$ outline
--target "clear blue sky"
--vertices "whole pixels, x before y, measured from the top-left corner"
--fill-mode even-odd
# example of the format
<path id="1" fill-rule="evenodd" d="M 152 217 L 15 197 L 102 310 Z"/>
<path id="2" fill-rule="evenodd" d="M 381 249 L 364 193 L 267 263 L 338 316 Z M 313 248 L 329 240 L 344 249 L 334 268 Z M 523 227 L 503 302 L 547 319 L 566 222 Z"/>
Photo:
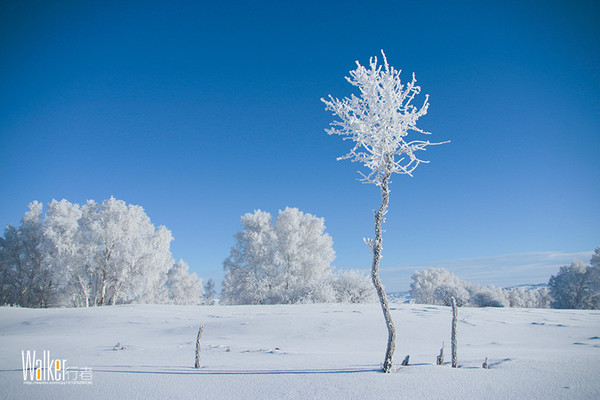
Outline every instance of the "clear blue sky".
<path id="1" fill-rule="evenodd" d="M 368 268 L 371 257 L 361 238 L 373 235 L 373 211 L 379 204 L 378 188 L 357 182 L 359 164 L 335 161 L 351 144 L 323 133 L 333 117 L 324 110 L 320 97 L 349 95 L 353 88 L 344 80 L 356 59 L 365 64 L 383 48 L 391 65 L 403 70 L 407 80 L 414 71 L 424 93 L 430 94 L 430 113 L 421 119 L 421 127 L 433 133 L 431 139 L 452 143 L 432 148 L 422 155 L 432 163 L 420 166 L 414 177 L 396 176 L 391 185 L 391 200 L 384 238 L 383 268 L 461 258 L 484 257 L 535 251 L 584 252 L 600 244 L 600 11 L 597 1 L 329 1 L 219 1 L 5 1 L 0 8 L 0 225 L 18 224 L 31 200 L 63 199 L 81 204 L 88 199 L 103 200 L 111 196 L 143 206 L 155 225 L 166 225 L 173 233 L 172 256 L 186 260 L 201 277 L 222 280 L 222 260 L 228 255 L 241 215 L 259 208 L 273 214 L 289 205 L 325 218 L 328 233 L 333 237 L 338 266 Z"/>

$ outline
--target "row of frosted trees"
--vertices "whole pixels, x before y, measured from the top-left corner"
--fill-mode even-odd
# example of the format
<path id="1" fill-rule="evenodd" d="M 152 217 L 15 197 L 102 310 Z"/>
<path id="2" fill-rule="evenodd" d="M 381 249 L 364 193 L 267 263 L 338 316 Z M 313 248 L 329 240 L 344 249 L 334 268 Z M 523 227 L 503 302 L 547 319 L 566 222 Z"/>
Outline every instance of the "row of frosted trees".
<path id="1" fill-rule="evenodd" d="M 163 226 L 155 227 L 141 206 L 129 205 L 112 197 L 99 204 L 90 200 L 84 205 L 73 204 L 65 200 L 50 202 L 44 215 L 42 204 L 36 201 L 31 203 L 19 227 L 8 225 L 0 242 L 0 304 L 11 304 L 29 307 L 78 306 L 84 307 L 136 302 L 141 303 L 162 303 L 197 304 L 211 299 L 205 298 L 202 282 L 196 275 L 188 273 L 188 266 L 182 261 L 175 263 L 171 256 L 170 244 L 173 239 L 170 231 Z M 214 295 L 214 284 L 207 282 L 208 297 Z"/>
<path id="2" fill-rule="evenodd" d="M 571 309 L 600 309 L 600 247 L 597 247 L 587 267 L 582 261 L 575 261 L 571 265 L 561 267 L 558 273 L 550 278 L 547 286 L 533 287 L 519 287 L 508 289 L 504 289 L 491 286 L 482 286 L 461 280 L 457 276 L 442 268 L 433 268 L 413 274 L 410 293 L 415 303 L 444 305 L 449 306 L 453 297 L 459 306 L 492 307 L 554 308 Z"/>
<path id="3" fill-rule="evenodd" d="M 44 213 L 42 204 L 36 201 L 31 203 L 19 227 L 8 225 L 0 242 L 0 303 L 32 307 L 72 306 L 81 307 L 134 303 L 211 304 L 216 293 L 214 283 L 211 279 L 204 285 L 182 260 L 174 264 L 170 250 L 171 232 L 163 226 L 155 227 L 142 208 L 111 197 L 99 204 L 91 200 L 82 206 L 64 200 L 51 202 Z M 259 304 L 325 302 L 368 302 L 374 299 L 374 291 L 368 278 L 357 271 L 334 272 L 331 264 L 335 256 L 331 237 L 325 231 L 324 219 L 287 207 L 273 220 L 270 214 L 259 210 L 241 217 L 243 230 L 235 235 L 236 243 L 224 264 L 226 273 L 221 298 L 223 304 Z"/>

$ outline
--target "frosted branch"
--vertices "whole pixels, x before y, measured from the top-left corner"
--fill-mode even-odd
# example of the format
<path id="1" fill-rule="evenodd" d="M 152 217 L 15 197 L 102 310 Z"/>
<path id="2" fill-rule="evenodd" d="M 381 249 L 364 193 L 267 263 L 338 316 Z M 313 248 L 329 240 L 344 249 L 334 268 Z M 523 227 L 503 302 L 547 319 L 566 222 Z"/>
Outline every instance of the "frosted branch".
<path id="1" fill-rule="evenodd" d="M 340 100 L 329 95 L 329 100 L 321 99 L 329 111 L 339 118 L 331 123 L 326 132 L 330 135 L 340 135 L 345 140 L 355 141 L 354 147 L 345 155 L 337 159 L 362 163 L 370 172 L 366 173 L 360 172 L 362 182 L 379 185 L 386 172 L 412 175 L 413 171 L 422 163 L 429 162 L 418 157 L 415 153 L 431 145 L 437 145 L 449 142 L 434 143 L 424 140 L 405 140 L 410 131 L 427 135 L 431 134 L 419 128 L 416 124 L 419 118 L 427 113 L 429 105 L 429 98 L 427 94 L 421 107 L 414 106 L 412 102 L 422 89 L 417 85 L 414 73 L 410 82 L 403 84 L 400 78 L 400 71 L 389 65 L 384 52 L 382 50 L 383 66 L 377 64 L 377 57 L 370 58 L 368 69 L 356 62 L 357 66 L 345 80 L 360 90 L 360 97 L 353 95 Z"/>

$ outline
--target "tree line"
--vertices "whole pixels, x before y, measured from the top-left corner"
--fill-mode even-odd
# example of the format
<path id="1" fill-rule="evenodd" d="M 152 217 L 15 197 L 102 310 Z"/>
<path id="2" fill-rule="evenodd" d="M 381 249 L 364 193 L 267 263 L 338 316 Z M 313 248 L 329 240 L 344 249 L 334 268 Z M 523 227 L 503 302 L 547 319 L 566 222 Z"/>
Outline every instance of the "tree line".
<path id="1" fill-rule="evenodd" d="M 132 303 L 213 304 L 216 294 L 214 281 L 210 280 L 203 284 L 182 259 L 175 264 L 170 252 L 171 232 L 164 226 L 154 227 L 143 208 L 112 197 L 99 204 L 92 200 L 81 206 L 64 200 L 50 202 L 44 214 L 43 205 L 36 201 L 30 203 L 19 227 L 8 225 L 0 242 L 0 305 L 6 304 L 27 307 L 47 307 L 66 306 L 85 307 Z M 373 300 L 374 291 L 368 278 L 358 271 L 334 272 L 331 264 L 335 256 L 332 238 L 324 232 L 324 220 L 291 207 L 279 212 L 274 225 L 270 214 L 259 210 L 241 217 L 243 230 L 235 235 L 236 243 L 224 263 L 226 273 L 220 300 L 225 304 L 260 304 L 318 302 L 367 302 Z"/>
<path id="2" fill-rule="evenodd" d="M 212 304 L 216 296 L 214 281 L 202 282 L 182 259 L 175 263 L 170 252 L 171 232 L 164 226 L 155 227 L 141 206 L 128 204 L 112 197 L 99 204 L 91 200 L 82 206 L 63 200 L 49 203 L 44 214 L 43 205 L 36 201 L 30 203 L 19 227 L 8 225 L 0 242 L 0 303 L 30 307 L 76 306 L 83 307 L 133 303 Z M 361 303 L 375 301 L 376 294 L 370 279 L 359 271 L 335 271 L 332 265 L 335 255 L 332 238 L 326 233 L 324 219 L 287 207 L 274 218 L 270 213 L 259 210 L 241 216 L 242 230 L 234 235 L 235 243 L 223 264 L 225 273 L 220 298 L 221 304 L 274 304 L 340 302 Z M 561 267 L 557 275 L 551 277 L 547 286 L 505 289 L 468 283 L 443 268 L 433 268 L 413 274 L 410 293 L 416 303 L 448 305 L 454 297 L 458 305 L 481 307 L 576 308 L 600 309 L 600 247 L 597 247 L 588 267 L 580 261 Z"/>
<path id="3" fill-rule="evenodd" d="M 453 297 L 459 306 L 490 307 L 554 308 L 565 309 L 600 309 L 600 246 L 595 249 L 589 266 L 580 261 L 574 261 L 570 266 L 562 266 L 557 274 L 551 276 L 546 286 L 528 287 L 519 287 L 507 289 L 497 288 L 492 285 L 482 286 L 461 280 L 455 275 L 443 268 L 433 268 L 413 274 L 410 289 L 410 294 L 416 303 L 444 305 L 449 306 Z"/>

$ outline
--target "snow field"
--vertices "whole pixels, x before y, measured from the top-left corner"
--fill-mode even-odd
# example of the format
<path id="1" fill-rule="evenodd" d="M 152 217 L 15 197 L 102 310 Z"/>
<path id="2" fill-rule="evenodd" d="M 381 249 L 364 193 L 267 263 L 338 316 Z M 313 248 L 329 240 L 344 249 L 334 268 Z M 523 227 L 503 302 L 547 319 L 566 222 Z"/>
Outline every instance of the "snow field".
<path id="1" fill-rule="evenodd" d="M 303 305 L 237 306 L 131 305 L 83 309 L 38 309 L 0 308 L 0 399 L 84 398 L 89 399 L 207 398 L 213 399 L 373 399 L 382 397 L 408 399 L 501 399 L 600 399 L 600 311 L 534 309 L 460 308 L 458 330 L 459 369 L 450 368 L 450 308 L 441 306 L 391 304 L 398 335 L 395 361 L 398 366 L 406 354 L 410 354 L 410 367 L 399 367 L 394 375 L 378 372 L 385 353 L 386 331 L 379 304 L 309 304 Z M 67 366 L 93 369 L 93 380 L 91 385 L 28 385 L 23 383 L 21 350 L 51 351 L 51 358 L 67 359 Z M 193 369 L 195 340 L 200 323 L 205 325 L 202 341 L 201 369 Z M 443 340 L 445 344 L 445 366 L 434 365 Z M 485 357 L 489 358 L 490 370 L 480 368 Z M 117 342 L 125 348 L 113 350 Z"/>

